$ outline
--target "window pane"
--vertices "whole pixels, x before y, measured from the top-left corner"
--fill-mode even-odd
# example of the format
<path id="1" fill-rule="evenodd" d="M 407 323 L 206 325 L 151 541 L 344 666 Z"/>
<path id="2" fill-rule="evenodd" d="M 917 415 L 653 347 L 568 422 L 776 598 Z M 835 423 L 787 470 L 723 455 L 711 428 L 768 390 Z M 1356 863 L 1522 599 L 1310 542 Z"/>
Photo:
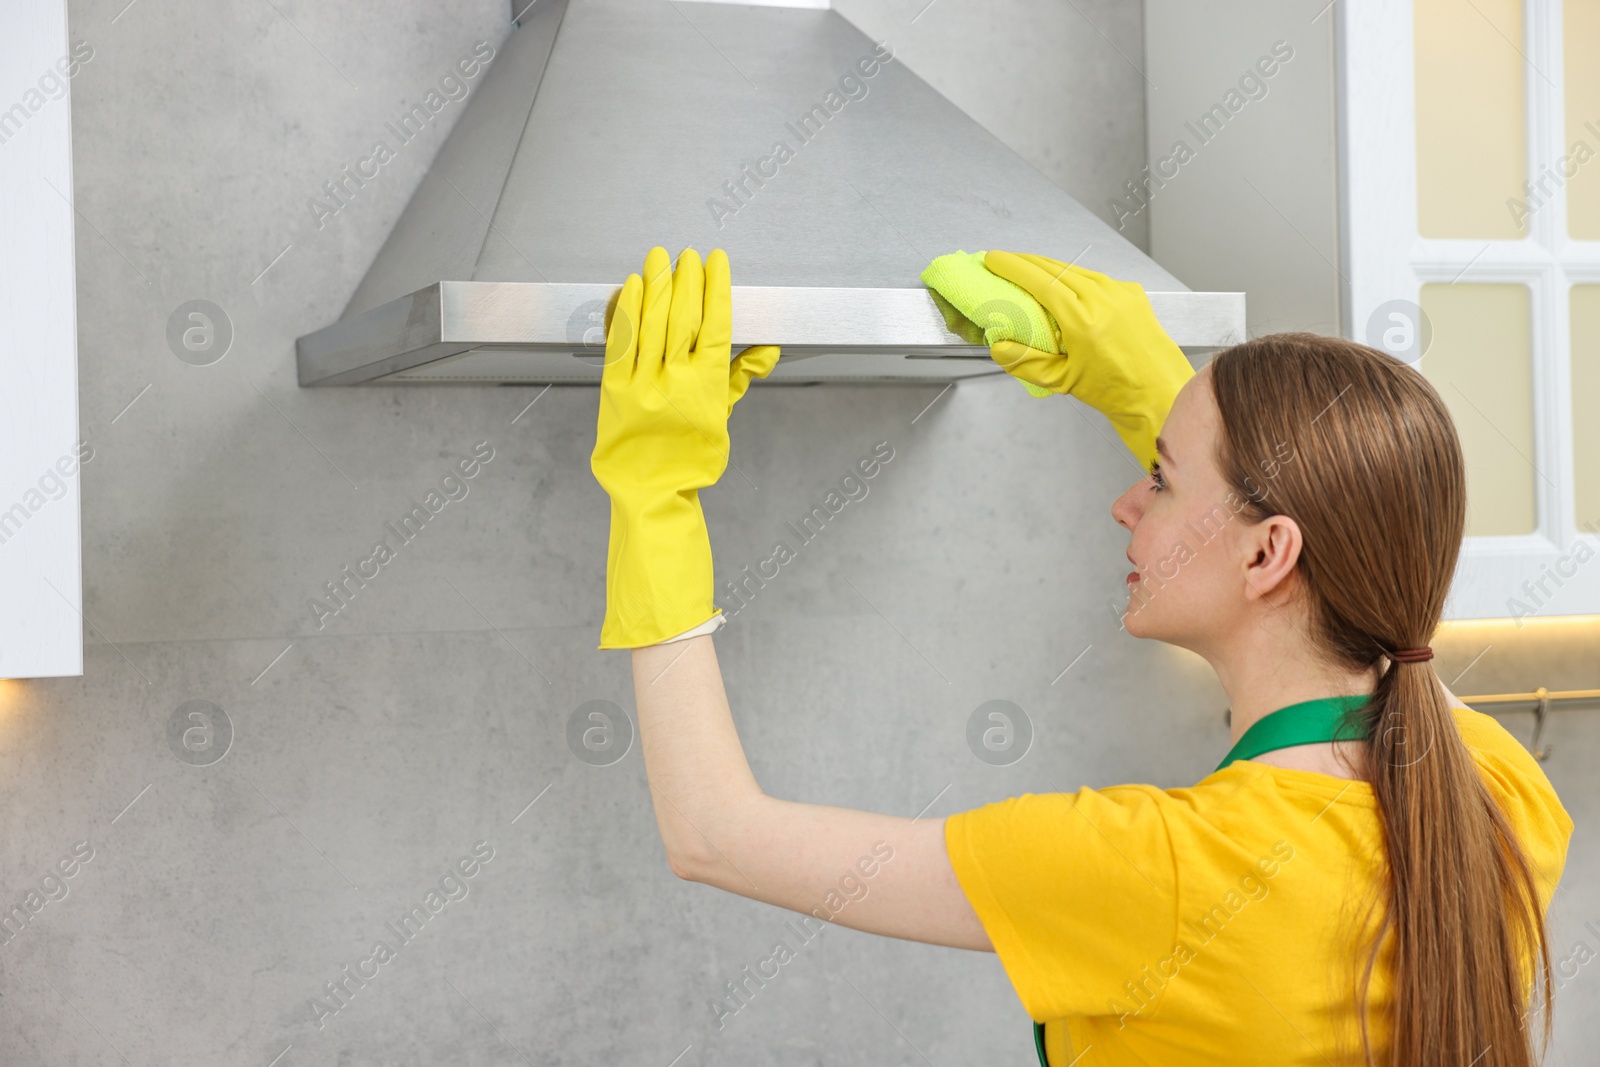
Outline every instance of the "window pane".
<path id="1" fill-rule="evenodd" d="M 1573 286 L 1571 290 L 1571 352 L 1573 449 L 1575 464 L 1575 517 L 1580 529 L 1600 533 L 1600 420 L 1595 409 L 1600 405 L 1600 284 Z"/>
<path id="2" fill-rule="evenodd" d="M 1548 189 L 1557 180 L 1565 181 L 1568 201 L 1568 232 L 1573 239 L 1600 240 L 1600 162 L 1594 158 L 1600 151 L 1600 66 L 1595 57 L 1600 54 L 1600 0 L 1565 0 L 1563 11 L 1563 22 L 1567 141 L 1564 152 L 1569 158 L 1566 163 L 1551 167 L 1553 180 L 1544 184 Z"/>
<path id="3" fill-rule="evenodd" d="M 1528 232 L 1512 202 L 1526 201 L 1523 32 L 1521 0 L 1415 0 L 1414 13 L 1417 151 L 1418 220 L 1420 236 L 1431 238 L 1520 239 Z"/>
<path id="4" fill-rule="evenodd" d="M 1536 528 L 1534 448 L 1530 343 L 1530 299 L 1528 287 L 1517 284 L 1435 284 L 1421 286 L 1420 304 L 1432 324 L 1432 341 L 1420 366 L 1449 408 L 1464 450 L 1468 495 L 1467 536 L 1527 535 Z"/>

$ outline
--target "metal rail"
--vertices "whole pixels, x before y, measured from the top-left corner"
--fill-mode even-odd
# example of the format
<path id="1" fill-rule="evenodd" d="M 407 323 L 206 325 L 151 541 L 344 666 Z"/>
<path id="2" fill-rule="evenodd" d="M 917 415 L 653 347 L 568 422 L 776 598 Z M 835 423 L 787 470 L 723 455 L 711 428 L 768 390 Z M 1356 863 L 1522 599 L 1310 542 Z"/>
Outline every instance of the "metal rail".
<path id="1" fill-rule="evenodd" d="M 1600 689 L 1553 691 L 1540 687 L 1529 692 L 1501 694 L 1491 694 L 1459 697 L 1462 703 L 1478 711 L 1497 710 L 1529 710 L 1535 713 L 1535 728 L 1529 747 L 1536 758 L 1542 761 L 1547 759 L 1551 750 L 1550 746 L 1540 744 L 1550 711 L 1558 706 L 1567 707 L 1588 704 L 1600 705 Z"/>

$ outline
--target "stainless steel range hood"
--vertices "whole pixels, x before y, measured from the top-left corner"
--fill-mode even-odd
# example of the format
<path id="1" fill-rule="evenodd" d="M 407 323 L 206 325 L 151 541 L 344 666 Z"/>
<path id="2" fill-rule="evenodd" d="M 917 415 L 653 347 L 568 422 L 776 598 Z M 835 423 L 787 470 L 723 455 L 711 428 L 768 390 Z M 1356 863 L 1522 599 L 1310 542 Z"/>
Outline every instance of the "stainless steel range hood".
<path id="1" fill-rule="evenodd" d="M 1185 349 L 1209 349 L 1245 339 L 1243 293 L 1193 293 L 892 57 L 894 41 L 874 42 L 831 9 L 656 0 L 536 0 L 501 49 L 339 321 L 298 340 L 301 385 L 383 382 L 598 383 L 607 306 L 650 245 L 726 249 L 734 272 L 734 345 L 782 344 L 784 355 L 767 382 L 932 381 L 999 373 L 974 329 L 922 286 L 918 274 L 932 257 L 949 251 L 1000 248 L 1041 252 L 1143 284 L 1166 331 Z"/>

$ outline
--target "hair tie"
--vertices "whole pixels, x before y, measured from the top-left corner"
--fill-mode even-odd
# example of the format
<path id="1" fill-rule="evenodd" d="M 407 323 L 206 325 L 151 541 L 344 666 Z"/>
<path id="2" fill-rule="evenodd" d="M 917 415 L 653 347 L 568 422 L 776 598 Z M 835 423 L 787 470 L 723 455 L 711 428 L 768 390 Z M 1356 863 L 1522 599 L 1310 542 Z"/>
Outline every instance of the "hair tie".
<path id="1" fill-rule="evenodd" d="M 1414 649 L 1390 651 L 1385 653 L 1388 658 L 1397 663 L 1421 662 L 1433 659 L 1433 652 L 1430 646 Z"/>

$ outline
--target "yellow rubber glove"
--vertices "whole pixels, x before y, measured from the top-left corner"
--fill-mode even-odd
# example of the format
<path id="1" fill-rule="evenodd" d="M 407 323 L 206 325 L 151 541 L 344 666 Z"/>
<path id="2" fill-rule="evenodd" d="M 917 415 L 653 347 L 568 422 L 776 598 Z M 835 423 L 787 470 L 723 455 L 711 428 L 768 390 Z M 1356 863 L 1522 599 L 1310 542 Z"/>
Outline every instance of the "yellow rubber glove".
<path id="1" fill-rule="evenodd" d="M 712 554 L 697 490 L 716 483 L 727 466 L 729 455 L 728 415 L 755 377 L 767 377 L 780 356 L 777 346 L 750 347 L 731 361 L 731 285 L 727 255 L 714 249 L 703 266 L 696 250 L 684 249 L 673 272 L 666 250 L 657 245 L 646 256 L 643 275 L 631 274 L 624 284 L 608 330 L 592 471 L 612 500 L 607 567 L 607 605 L 598 649 L 629 648 L 660 643 L 716 616 Z"/>
<path id="2" fill-rule="evenodd" d="M 1180 388 L 1195 373 L 1190 363 L 1160 325 L 1142 287 L 1136 282 L 1113 279 L 1102 273 L 1036 255 L 989 250 L 984 263 L 991 272 L 1023 288 L 1053 316 L 1060 332 L 1059 356 L 1007 340 L 991 345 L 991 357 L 1014 377 L 1074 397 L 1105 414 L 1134 457 L 1148 470 L 1157 458 L 1155 440 Z"/>

